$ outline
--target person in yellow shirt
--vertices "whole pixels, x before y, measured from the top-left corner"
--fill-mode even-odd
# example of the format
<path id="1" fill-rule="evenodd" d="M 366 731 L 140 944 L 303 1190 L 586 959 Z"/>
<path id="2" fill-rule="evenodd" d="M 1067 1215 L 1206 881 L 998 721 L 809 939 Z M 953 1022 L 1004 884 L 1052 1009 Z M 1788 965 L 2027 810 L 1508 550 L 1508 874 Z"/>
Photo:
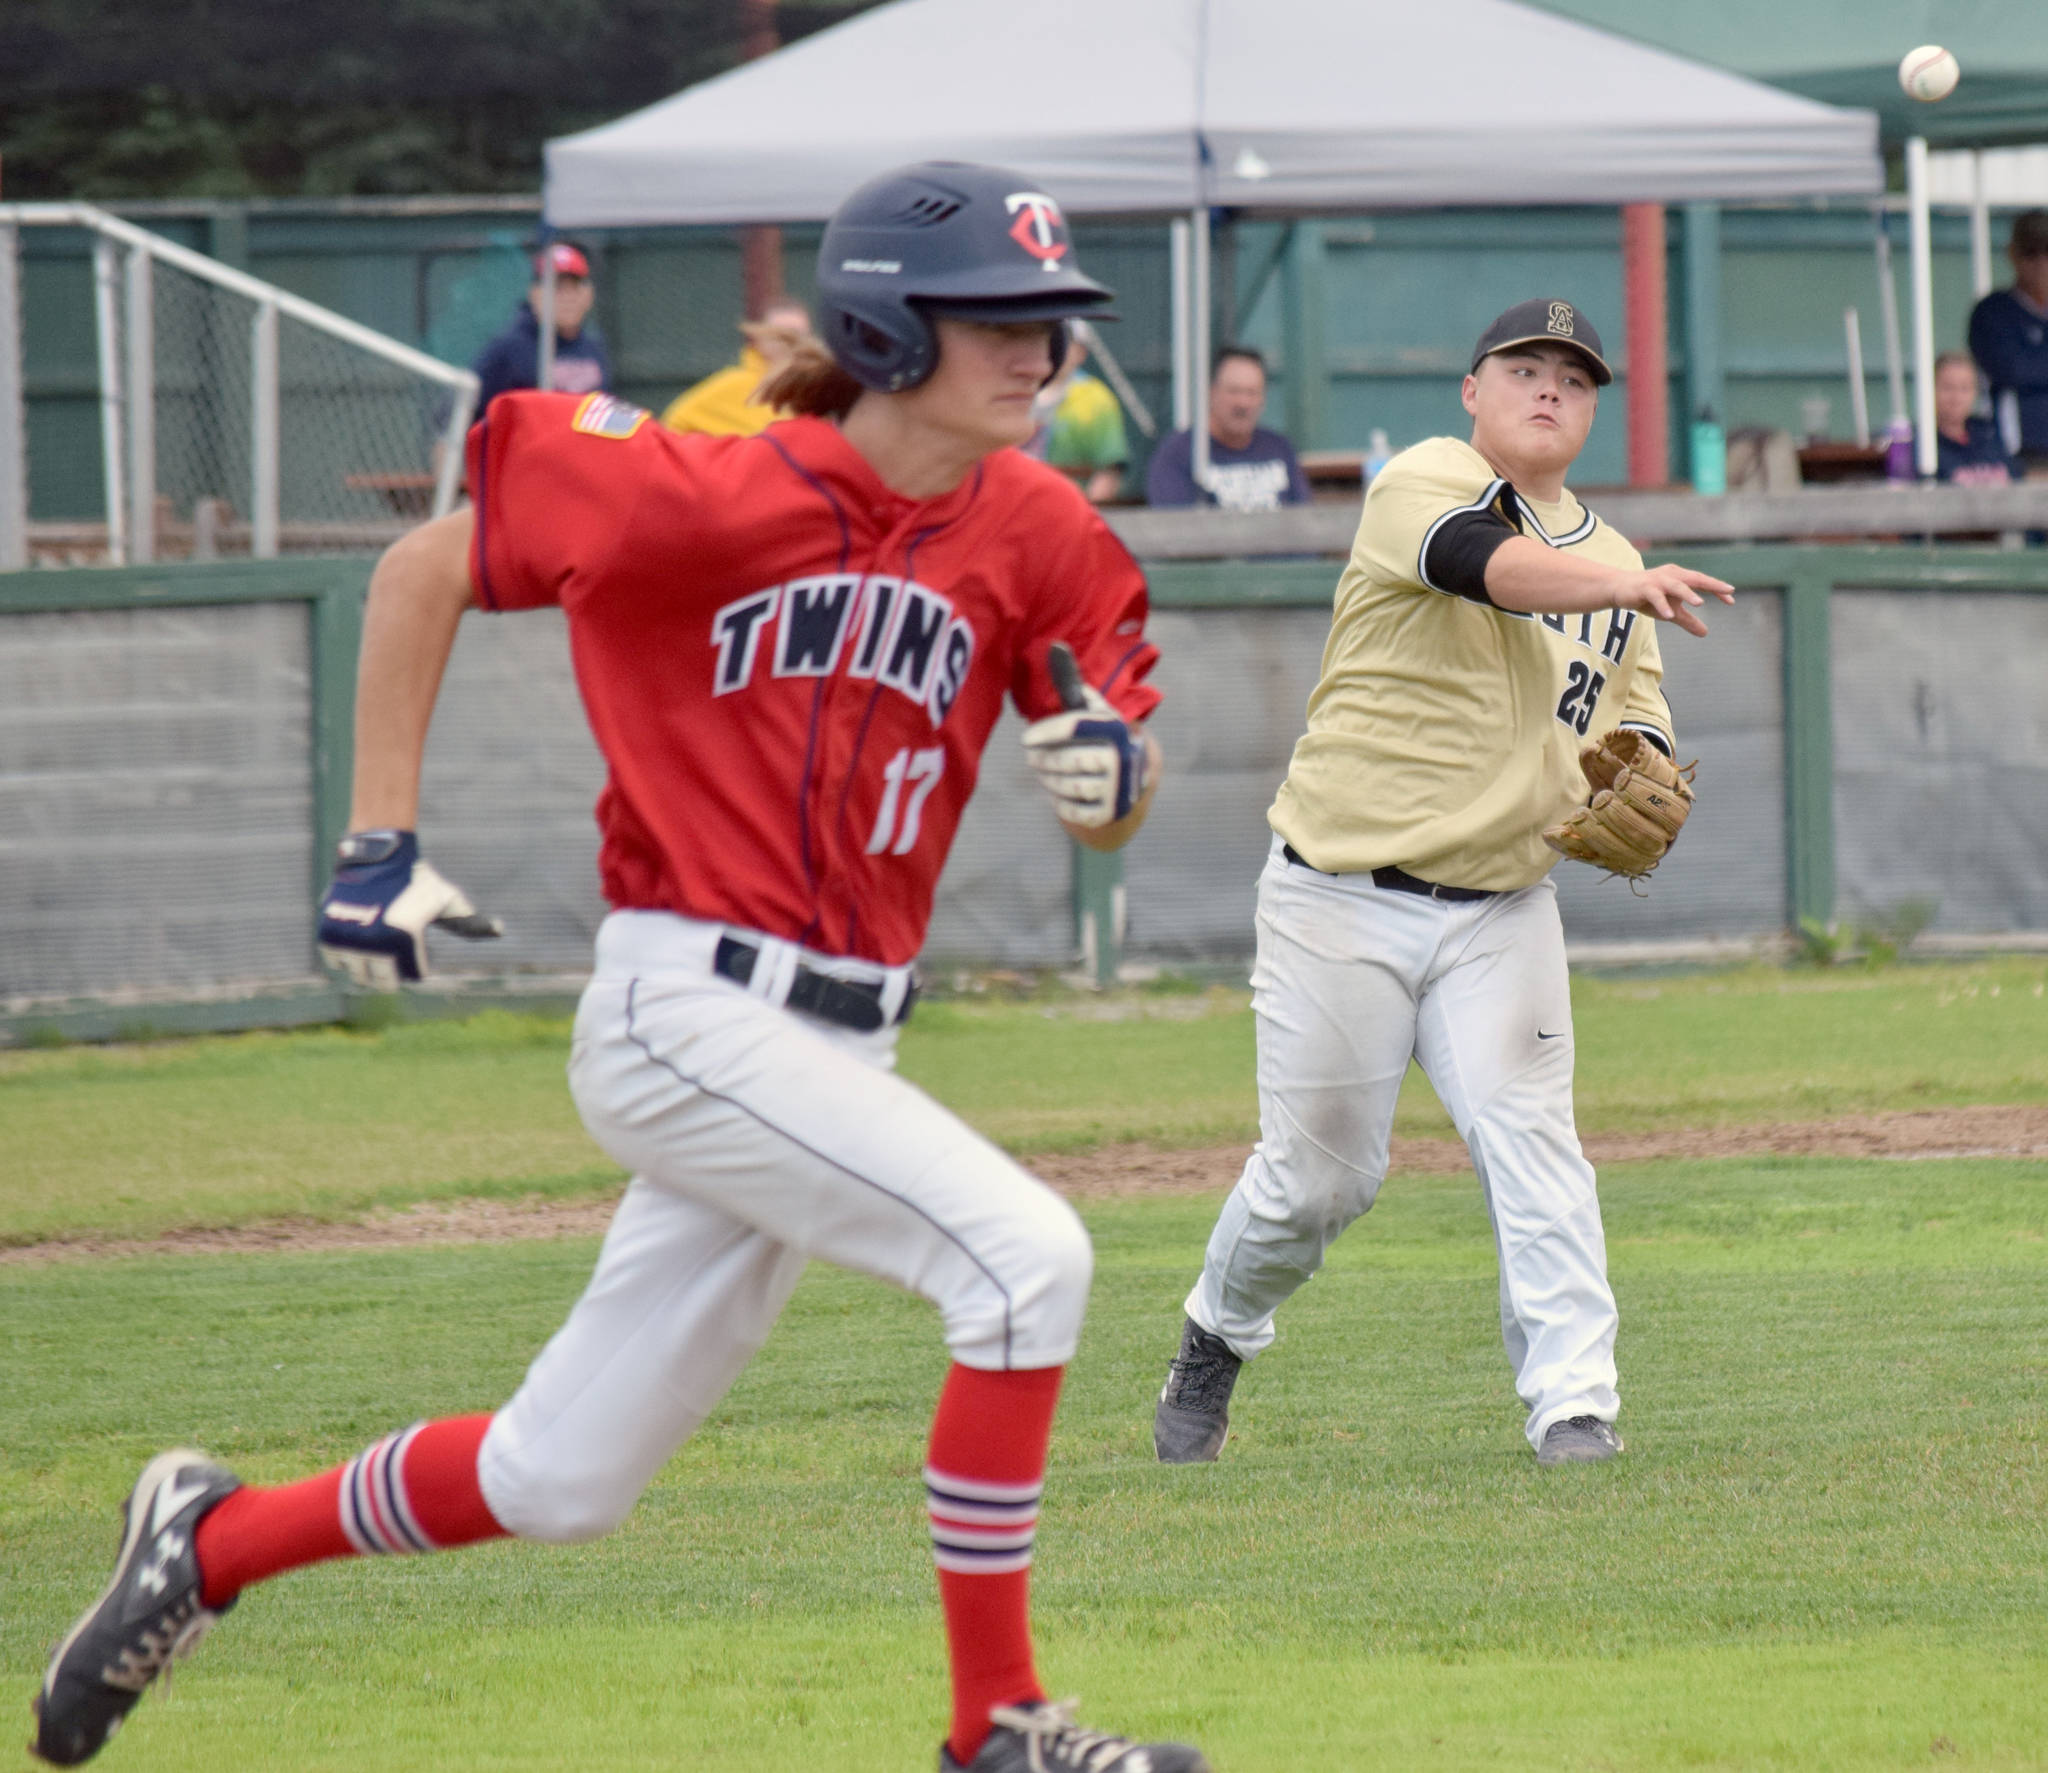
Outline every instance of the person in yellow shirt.
<path id="1" fill-rule="evenodd" d="M 1067 356 L 1054 377 L 1040 393 L 1034 409 L 1041 423 L 1024 452 L 1045 460 L 1078 482 L 1092 503 L 1103 504 L 1120 493 L 1129 451 L 1121 406 L 1112 390 L 1084 369 L 1093 337 L 1083 321 L 1070 325 Z"/>
<path id="2" fill-rule="evenodd" d="M 1241 1364 L 1272 1343 L 1275 1311 L 1320 1268 L 1329 1243 L 1371 1206 L 1387 1170 L 1394 1106 L 1411 1057 L 1421 1065 L 1467 1145 L 1492 1223 L 1499 1258 L 1501 1331 L 1539 1464 L 1597 1462 L 1618 1455 L 1614 1308 L 1595 1182 L 1574 1130 L 1572 1001 L 1544 831 L 1588 798 L 1577 754 L 1587 741 L 1627 727 L 1674 756 L 1656 627 L 1661 620 L 1703 636 L 1702 596 L 1733 597 L 1723 582 L 1675 565 L 1646 569 L 1634 547 L 1580 505 L 1564 484 L 1611 378 L 1595 328 L 1567 301 L 1537 300 L 1511 307 L 1479 338 L 1461 391 L 1471 438 L 1434 437 L 1395 456 L 1371 482 L 1302 736 L 1268 819 L 1274 836 L 1259 888 L 1255 988 L 1261 1139 L 1215 1226 L 1155 1415 L 1155 1451 L 1168 1464 L 1215 1459 L 1226 1439 L 1229 1401 Z"/>
<path id="3" fill-rule="evenodd" d="M 799 344 L 812 336 L 808 312 L 800 302 L 779 297 L 768 305 L 759 321 L 743 321 L 739 328 L 745 340 L 738 362 L 712 374 L 677 396 L 662 413 L 660 422 L 675 432 L 723 435 L 753 435 L 784 414 L 752 398 L 761 384 L 788 364 Z"/>

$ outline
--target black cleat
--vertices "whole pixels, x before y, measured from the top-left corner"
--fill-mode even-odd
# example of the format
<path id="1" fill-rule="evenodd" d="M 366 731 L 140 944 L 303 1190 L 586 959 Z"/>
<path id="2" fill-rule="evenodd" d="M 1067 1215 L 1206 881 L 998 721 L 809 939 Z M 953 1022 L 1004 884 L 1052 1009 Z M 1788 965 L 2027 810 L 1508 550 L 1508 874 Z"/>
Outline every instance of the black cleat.
<path id="1" fill-rule="evenodd" d="M 98 1600 L 77 1622 L 54 1653 L 33 1707 L 38 1729 L 30 1751 L 51 1764 L 73 1767 L 90 1759 L 110 1740 L 150 1683 L 174 1660 L 188 1655 L 224 1610 L 204 1607 L 193 1532 L 201 1516 L 240 1486 L 238 1479 L 197 1452 L 181 1449 L 160 1454 L 144 1469 L 126 1503 L 126 1531 L 113 1574 Z"/>
<path id="2" fill-rule="evenodd" d="M 1536 1454 L 1538 1465 L 1546 1467 L 1572 1463 L 1596 1463 L 1611 1460 L 1624 1450 L 1624 1443 L 1611 1424 L 1588 1413 L 1553 1423 L 1546 1432 Z"/>
<path id="3" fill-rule="evenodd" d="M 973 1760 L 964 1766 L 954 1759 L 947 1745 L 940 1746 L 939 1773 L 1210 1773 L 1210 1765 L 1200 1751 L 1187 1745 L 1158 1743 L 1140 1744 L 1116 1735 L 1086 1729 L 1073 1722 L 1074 1700 L 995 1708 L 990 1714 L 994 1728 Z"/>
<path id="4" fill-rule="evenodd" d="M 1215 1461 L 1227 1436 L 1229 1400 L 1242 1363 L 1222 1339 L 1199 1328 L 1191 1319 L 1186 1319 L 1179 1352 L 1171 1363 L 1155 1414 L 1154 1435 L 1156 1456 L 1162 1463 L 1177 1464 Z"/>

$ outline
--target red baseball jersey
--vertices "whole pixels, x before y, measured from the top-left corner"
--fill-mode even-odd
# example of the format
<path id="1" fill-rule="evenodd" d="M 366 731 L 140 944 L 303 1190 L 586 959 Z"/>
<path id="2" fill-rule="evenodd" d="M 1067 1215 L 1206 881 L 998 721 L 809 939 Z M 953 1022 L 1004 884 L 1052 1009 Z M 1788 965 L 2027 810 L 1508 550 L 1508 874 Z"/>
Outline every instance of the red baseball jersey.
<path id="1" fill-rule="evenodd" d="M 598 805 L 603 892 L 615 908 L 658 909 L 756 929 L 830 953 L 901 965 L 921 947 L 938 878 L 1006 693 L 1028 720 L 1060 711 L 1045 663 L 1051 642 L 1068 641 L 1087 676 L 1128 719 L 1143 719 L 1156 706 L 1144 579 L 1133 560 L 1070 481 L 1012 449 L 987 457 L 954 492 L 922 503 L 896 495 L 829 421 L 782 421 L 755 437 L 677 436 L 611 396 L 503 395 L 469 437 L 469 484 L 477 505 L 472 574 L 477 604 L 495 611 L 558 604 L 565 610 L 578 686 L 610 775 Z"/>

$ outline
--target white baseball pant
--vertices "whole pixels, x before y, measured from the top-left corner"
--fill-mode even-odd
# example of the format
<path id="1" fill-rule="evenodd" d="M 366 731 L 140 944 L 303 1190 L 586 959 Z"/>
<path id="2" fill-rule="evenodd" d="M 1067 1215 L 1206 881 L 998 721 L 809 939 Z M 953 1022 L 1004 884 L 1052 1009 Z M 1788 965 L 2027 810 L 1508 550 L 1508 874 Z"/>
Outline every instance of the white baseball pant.
<path id="1" fill-rule="evenodd" d="M 1186 1313 L 1246 1359 L 1272 1343 L 1276 1309 L 1319 1270 L 1331 1241 L 1372 1205 L 1386 1173 L 1395 1103 L 1412 1054 L 1421 1065 L 1469 1149 L 1497 1241 L 1501 1331 L 1534 1445 L 1554 1422 L 1585 1413 L 1610 1421 L 1619 1413 L 1613 1349 L 1617 1325 L 1594 1175 L 1580 1148 L 1572 1112 L 1573 1032 L 1563 938 L 1551 882 L 1471 903 L 1376 888 L 1368 875 L 1327 875 L 1287 861 L 1277 838 L 1260 880 L 1254 979 L 1261 1137 L 1218 1221 Z"/>
<path id="2" fill-rule="evenodd" d="M 1059 1197 L 921 1091 L 892 1074 L 896 1028 L 861 1035 L 780 1008 L 798 960 L 844 977 L 882 980 L 886 1012 L 901 1004 L 909 969 L 884 970 L 798 951 L 770 938 L 660 913 L 626 912 L 611 915 L 599 931 L 596 972 L 579 1005 L 569 1070 L 573 1097 L 592 1136 L 633 1175 L 585 1292 L 487 1432 L 478 1463 L 483 1494 L 497 1520 L 518 1536 L 567 1543 L 612 1529 L 758 1349 L 813 1255 L 890 1281 L 937 1304 L 951 1354 L 964 1365 L 994 1370 L 1064 1365 L 1076 1346 L 1092 1270 L 1092 1248 L 1077 1216 Z M 718 939 L 731 932 L 762 950 L 747 987 L 711 971 Z"/>

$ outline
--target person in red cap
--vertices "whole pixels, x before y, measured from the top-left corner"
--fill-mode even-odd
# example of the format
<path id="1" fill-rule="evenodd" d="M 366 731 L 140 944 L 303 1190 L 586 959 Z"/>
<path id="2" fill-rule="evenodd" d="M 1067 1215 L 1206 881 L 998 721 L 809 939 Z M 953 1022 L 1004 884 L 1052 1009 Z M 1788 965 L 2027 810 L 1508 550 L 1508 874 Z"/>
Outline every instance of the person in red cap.
<path id="1" fill-rule="evenodd" d="M 602 337 L 589 321 L 594 294 L 587 254 L 577 246 L 563 240 L 550 245 L 533 259 L 533 278 L 524 302 L 517 308 L 508 326 L 485 345 L 471 365 L 480 382 L 477 416 L 502 392 L 538 387 L 539 327 L 545 270 L 550 255 L 554 264 L 556 340 L 549 387 L 556 391 L 583 394 L 610 390 L 610 365 Z"/>

